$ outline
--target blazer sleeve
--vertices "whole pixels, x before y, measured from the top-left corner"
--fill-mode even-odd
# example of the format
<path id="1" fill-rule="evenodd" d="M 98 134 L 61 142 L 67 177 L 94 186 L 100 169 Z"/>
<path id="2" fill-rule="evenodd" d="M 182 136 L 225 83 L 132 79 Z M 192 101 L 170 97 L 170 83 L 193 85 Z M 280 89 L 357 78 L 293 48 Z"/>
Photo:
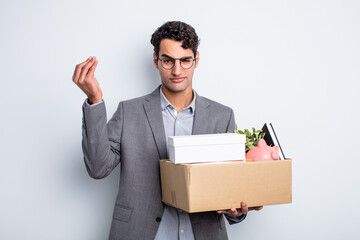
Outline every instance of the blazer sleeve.
<path id="1" fill-rule="evenodd" d="M 227 128 L 227 132 L 234 132 L 235 128 L 235 122 L 234 113 L 232 109 L 231 110 L 228 126 Z"/>
<path id="2" fill-rule="evenodd" d="M 120 146 L 123 121 L 123 116 L 122 103 L 120 103 L 115 113 L 109 122 L 107 122 L 105 103 L 103 102 L 93 106 L 89 105 L 85 102 L 83 106 L 82 148 L 83 150 L 85 164 L 88 172 L 91 177 L 96 179 L 100 179 L 108 176 L 115 167 L 119 164 L 121 155 Z"/>

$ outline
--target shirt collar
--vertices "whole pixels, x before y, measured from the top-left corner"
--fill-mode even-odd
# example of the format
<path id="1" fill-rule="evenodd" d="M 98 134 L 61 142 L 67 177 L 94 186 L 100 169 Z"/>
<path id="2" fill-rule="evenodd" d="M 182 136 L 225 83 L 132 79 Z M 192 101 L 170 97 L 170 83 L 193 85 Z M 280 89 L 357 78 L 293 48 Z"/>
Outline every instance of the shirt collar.
<path id="1" fill-rule="evenodd" d="M 162 90 L 162 86 L 161 85 L 160 91 L 160 95 L 161 107 L 162 111 L 166 109 L 167 107 L 172 106 L 174 108 L 171 104 L 167 99 L 164 94 Z M 193 91 L 193 95 L 194 95 L 192 102 L 185 108 L 183 109 L 187 109 L 189 108 L 193 114 L 195 110 L 196 93 L 194 89 Z"/>

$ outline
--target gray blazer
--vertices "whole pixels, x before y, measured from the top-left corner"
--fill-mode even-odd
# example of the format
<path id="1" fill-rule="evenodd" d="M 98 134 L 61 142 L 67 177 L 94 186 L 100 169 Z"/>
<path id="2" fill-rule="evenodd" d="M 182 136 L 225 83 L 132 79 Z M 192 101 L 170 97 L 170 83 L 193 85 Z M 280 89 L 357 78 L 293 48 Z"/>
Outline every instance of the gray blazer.
<path id="1" fill-rule="evenodd" d="M 165 134 L 160 103 L 159 86 L 155 91 L 148 95 L 119 103 L 118 108 L 109 122 L 107 124 L 105 104 L 103 103 L 90 107 L 83 106 L 83 150 L 86 167 L 90 176 L 96 179 L 105 178 L 120 162 L 120 182 L 114 210 L 109 239 L 113 240 L 124 239 L 129 240 L 154 239 L 160 223 L 164 208 L 161 198 L 161 188 L 159 170 L 159 159 L 167 159 L 167 155 Z M 202 134 L 221 133 L 234 130 L 235 126 L 234 115 L 232 109 L 205 98 L 197 95 L 193 130 L 193 134 Z M 195 239 L 228 239 L 222 214 L 215 212 L 189 213 Z"/>

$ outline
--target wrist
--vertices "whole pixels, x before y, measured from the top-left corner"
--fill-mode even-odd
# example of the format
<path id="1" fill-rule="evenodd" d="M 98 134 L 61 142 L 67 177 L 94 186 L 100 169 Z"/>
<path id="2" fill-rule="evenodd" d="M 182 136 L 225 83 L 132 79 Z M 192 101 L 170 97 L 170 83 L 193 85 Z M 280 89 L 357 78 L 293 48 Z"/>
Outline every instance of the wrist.
<path id="1" fill-rule="evenodd" d="M 103 101 L 103 99 L 101 98 L 90 98 L 89 96 L 88 101 L 88 103 L 91 105 L 99 103 Z"/>
<path id="2" fill-rule="evenodd" d="M 101 90 L 97 93 L 92 95 L 88 95 L 88 101 L 90 105 L 102 102 L 103 100 L 102 96 L 103 97 Z"/>

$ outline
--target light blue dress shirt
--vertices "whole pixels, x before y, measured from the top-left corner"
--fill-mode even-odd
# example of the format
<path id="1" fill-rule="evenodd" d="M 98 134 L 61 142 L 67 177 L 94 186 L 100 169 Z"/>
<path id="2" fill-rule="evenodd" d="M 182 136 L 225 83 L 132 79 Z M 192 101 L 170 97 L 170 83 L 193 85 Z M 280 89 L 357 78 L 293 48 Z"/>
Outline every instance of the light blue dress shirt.
<path id="1" fill-rule="evenodd" d="M 166 138 L 166 143 L 168 143 L 168 137 L 172 136 L 191 135 L 193 126 L 195 107 L 196 94 L 194 90 L 194 96 L 192 101 L 189 106 L 183 109 L 178 113 L 174 107 L 170 103 L 166 98 L 163 93 L 161 88 L 160 92 L 161 106 L 164 125 Z M 194 236 L 189 215 L 187 212 L 169 206 L 165 206 L 165 207 L 160 225 L 156 235 L 155 240 L 193 240 Z"/>

